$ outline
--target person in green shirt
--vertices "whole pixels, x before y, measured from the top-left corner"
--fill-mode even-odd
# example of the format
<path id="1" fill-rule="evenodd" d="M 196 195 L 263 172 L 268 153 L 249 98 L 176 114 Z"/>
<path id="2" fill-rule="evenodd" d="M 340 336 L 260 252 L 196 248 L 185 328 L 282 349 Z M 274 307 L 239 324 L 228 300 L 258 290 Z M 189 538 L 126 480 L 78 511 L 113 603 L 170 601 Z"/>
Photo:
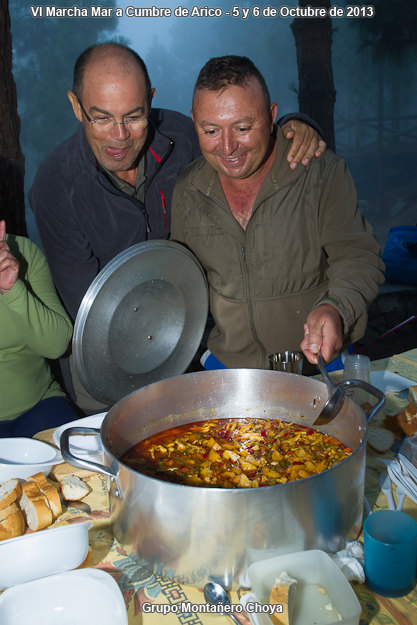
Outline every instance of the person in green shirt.
<path id="1" fill-rule="evenodd" d="M 57 295 L 46 259 L 40 249 L 29 239 L 13 235 L 6 235 L 6 225 L 3 219 L 0 223 L 0 437 L 19 436 L 31 436 L 41 430 L 51 428 L 73 420 L 80 416 L 76 407 L 69 400 L 52 374 L 48 359 L 57 359 L 66 351 L 72 335 L 72 324 Z"/>

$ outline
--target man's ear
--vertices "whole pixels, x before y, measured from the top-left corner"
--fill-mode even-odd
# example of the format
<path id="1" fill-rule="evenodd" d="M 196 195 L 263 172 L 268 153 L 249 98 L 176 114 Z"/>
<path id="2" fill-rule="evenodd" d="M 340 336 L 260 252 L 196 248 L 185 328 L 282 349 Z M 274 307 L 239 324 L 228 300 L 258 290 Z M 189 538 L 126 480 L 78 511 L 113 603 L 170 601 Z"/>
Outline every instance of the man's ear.
<path id="1" fill-rule="evenodd" d="M 67 94 L 68 97 L 72 106 L 74 114 L 78 121 L 82 122 L 82 112 L 79 101 L 77 97 L 72 91 L 68 91 Z"/>
<path id="2" fill-rule="evenodd" d="M 194 123 L 194 118 L 193 111 L 191 108 L 190 114 L 191 118 L 193 121 Z"/>

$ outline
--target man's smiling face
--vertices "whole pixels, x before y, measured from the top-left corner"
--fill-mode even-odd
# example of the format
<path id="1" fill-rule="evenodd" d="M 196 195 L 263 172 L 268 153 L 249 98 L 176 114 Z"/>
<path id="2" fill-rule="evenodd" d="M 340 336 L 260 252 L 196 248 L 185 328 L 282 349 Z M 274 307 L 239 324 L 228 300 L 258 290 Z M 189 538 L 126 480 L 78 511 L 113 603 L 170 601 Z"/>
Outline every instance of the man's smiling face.
<path id="1" fill-rule="evenodd" d="M 250 78 L 246 86 L 232 85 L 218 91 L 206 89 L 197 90 L 194 95 L 192 115 L 203 155 L 219 174 L 234 179 L 245 179 L 260 171 L 271 151 L 271 134 L 278 107 L 274 102 L 268 109 L 260 84 L 256 78 Z"/>
<path id="2" fill-rule="evenodd" d="M 133 130 L 129 125 L 118 124 L 113 125 L 106 131 L 96 129 L 98 125 L 88 121 L 80 106 L 80 101 L 86 113 L 91 119 L 110 118 L 114 121 L 121 122 L 131 117 L 147 118 L 149 114 L 149 107 L 144 76 L 140 69 L 133 64 L 122 66 L 116 60 L 106 59 L 104 63 L 94 62 L 86 66 L 84 77 L 81 96 L 79 101 L 73 93 L 69 92 L 69 96 L 76 116 L 83 124 L 86 135 L 97 161 L 123 179 L 133 178 L 137 169 L 139 155 L 146 141 L 148 131 L 147 125 Z"/>

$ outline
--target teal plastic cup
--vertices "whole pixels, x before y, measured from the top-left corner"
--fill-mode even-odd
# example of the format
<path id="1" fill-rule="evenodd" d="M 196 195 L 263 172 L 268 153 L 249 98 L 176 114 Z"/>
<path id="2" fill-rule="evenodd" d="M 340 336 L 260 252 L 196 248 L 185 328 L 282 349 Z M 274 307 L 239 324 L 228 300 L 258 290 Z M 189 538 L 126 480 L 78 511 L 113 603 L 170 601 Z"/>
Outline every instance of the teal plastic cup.
<path id="1" fill-rule="evenodd" d="M 367 517 L 364 523 L 364 549 L 366 585 L 376 593 L 384 596 L 397 597 L 407 594 L 412 590 L 416 582 L 417 570 L 417 522 L 410 516 L 400 511 L 392 510 L 380 510 Z"/>

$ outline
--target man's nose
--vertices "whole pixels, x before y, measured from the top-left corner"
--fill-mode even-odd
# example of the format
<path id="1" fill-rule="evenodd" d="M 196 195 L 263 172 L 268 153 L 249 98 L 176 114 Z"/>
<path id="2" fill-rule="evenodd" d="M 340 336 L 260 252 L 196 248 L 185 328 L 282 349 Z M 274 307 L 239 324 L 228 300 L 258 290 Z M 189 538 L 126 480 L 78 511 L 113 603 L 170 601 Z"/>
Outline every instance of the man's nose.
<path id="1" fill-rule="evenodd" d="M 224 130 L 222 133 L 222 150 L 225 155 L 229 155 L 233 153 L 237 148 L 238 142 L 233 132 L 229 130 Z"/>
<path id="2" fill-rule="evenodd" d="M 122 122 L 120 123 L 114 123 L 111 132 L 114 136 L 120 139 L 126 139 L 129 135 L 129 130 L 128 125 Z"/>

